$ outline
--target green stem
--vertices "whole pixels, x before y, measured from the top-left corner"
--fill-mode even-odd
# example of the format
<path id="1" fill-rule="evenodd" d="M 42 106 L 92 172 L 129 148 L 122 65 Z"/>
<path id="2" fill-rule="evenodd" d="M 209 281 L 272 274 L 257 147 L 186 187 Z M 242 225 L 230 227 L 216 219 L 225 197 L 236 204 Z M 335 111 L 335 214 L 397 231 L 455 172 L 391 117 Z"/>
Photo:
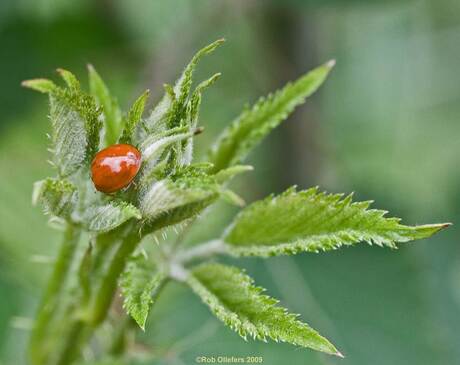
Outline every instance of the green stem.
<path id="1" fill-rule="evenodd" d="M 65 282 L 76 252 L 81 231 L 69 223 L 66 228 L 60 250 L 50 279 L 38 311 L 32 332 L 29 347 L 31 362 L 34 364 L 46 364 L 48 356 L 53 349 L 53 345 L 52 338 L 49 334 L 49 328 L 52 324 L 53 314 L 59 302 L 59 297 L 63 290 Z"/>
<path id="2" fill-rule="evenodd" d="M 125 266 L 127 260 L 137 246 L 141 238 L 137 231 L 130 225 L 127 229 L 109 265 L 108 269 L 101 282 L 98 290 L 94 293 L 94 297 L 92 303 L 89 314 L 89 322 L 94 326 L 96 326 L 102 322 L 106 317 L 117 287 L 117 281 Z"/>
<path id="3" fill-rule="evenodd" d="M 67 365 L 71 364 L 80 357 L 81 349 L 84 345 L 87 339 L 91 332 L 90 329 L 86 325 L 84 321 L 78 319 L 67 325 L 70 326 L 68 331 L 64 340 L 64 345 L 61 354 L 59 354 L 57 360 L 53 363 L 57 365 Z"/>
<path id="4" fill-rule="evenodd" d="M 95 282 L 90 291 L 91 297 L 88 303 L 83 302 L 83 295 L 80 304 L 76 306 L 73 319 L 70 323 L 62 324 L 70 328 L 64 334 L 62 350 L 59 353 L 56 360 L 53 364 L 61 365 L 70 364 L 81 356 L 82 349 L 91 337 L 96 329 L 106 317 L 109 311 L 110 306 L 117 287 L 117 281 L 124 268 L 126 261 L 140 241 L 140 237 L 134 225 L 130 224 L 125 224 L 115 230 L 100 236 L 100 242 L 106 244 L 110 242 L 112 246 L 116 246 L 111 259 L 106 246 L 104 249 L 98 250 L 93 258 L 94 263 L 98 262 L 97 267 L 92 267 L 90 274 L 91 280 Z M 109 261 L 108 266 L 106 270 L 102 270 L 106 265 L 101 264 L 105 261 Z M 101 277 L 100 281 L 97 277 Z"/>
<path id="5" fill-rule="evenodd" d="M 220 254 L 228 253 L 227 247 L 223 241 L 218 239 L 216 239 L 192 247 L 186 250 L 177 253 L 174 259 L 175 262 L 181 265 L 183 265 L 195 260 L 212 257 L 212 256 Z"/>
<path id="6" fill-rule="evenodd" d="M 135 327 L 135 321 L 131 317 L 127 315 L 123 315 L 122 321 L 120 325 L 116 328 L 114 336 L 112 340 L 108 349 L 108 354 L 115 356 L 119 356 L 125 352 L 127 343 L 127 335 L 130 330 Z"/>

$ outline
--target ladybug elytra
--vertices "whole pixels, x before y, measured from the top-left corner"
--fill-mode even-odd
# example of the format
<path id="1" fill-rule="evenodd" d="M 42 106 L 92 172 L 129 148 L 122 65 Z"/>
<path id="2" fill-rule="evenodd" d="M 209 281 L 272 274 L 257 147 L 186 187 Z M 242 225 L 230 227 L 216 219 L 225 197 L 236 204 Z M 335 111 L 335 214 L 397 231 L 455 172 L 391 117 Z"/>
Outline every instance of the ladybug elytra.
<path id="1" fill-rule="evenodd" d="M 141 154 L 135 147 L 127 144 L 116 144 L 99 151 L 95 156 L 91 165 L 92 180 L 97 190 L 106 193 L 113 193 L 129 185 L 139 171 L 141 164 Z"/>

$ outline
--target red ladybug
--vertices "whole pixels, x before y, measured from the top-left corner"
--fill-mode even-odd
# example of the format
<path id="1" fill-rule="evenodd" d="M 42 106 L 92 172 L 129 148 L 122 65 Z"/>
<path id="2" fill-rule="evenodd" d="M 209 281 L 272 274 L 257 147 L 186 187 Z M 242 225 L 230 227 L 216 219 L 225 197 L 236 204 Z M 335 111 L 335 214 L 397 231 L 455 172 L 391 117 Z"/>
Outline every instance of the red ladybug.
<path id="1" fill-rule="evenodd" d="M 118 144 L 107 147 L 96 154 L 91 166 L 92 180 L 97 190 L 106 193 L 113 193 L 129 185 L 139 171 L 141 164 L 141 153 L 134 147 L 127 144 Z"/>

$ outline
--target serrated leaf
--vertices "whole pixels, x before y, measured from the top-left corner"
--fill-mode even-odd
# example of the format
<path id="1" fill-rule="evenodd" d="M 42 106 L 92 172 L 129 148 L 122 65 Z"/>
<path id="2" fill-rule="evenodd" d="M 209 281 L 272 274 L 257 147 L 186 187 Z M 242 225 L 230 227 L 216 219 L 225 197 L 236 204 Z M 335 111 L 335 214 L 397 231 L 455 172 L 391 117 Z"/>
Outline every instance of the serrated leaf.
<path id="1" fill-rule="evenodd" d="M 184 70 L 181 76 L 177 81 L 174 87 L 174 92 L 176 96 L 177 102 L 179 105 L 183 105 L 188 97 L 191 89 L 192 83 L 192 79 L 193 73 L 200 59 L 204 56 L 214 51 L 214 50 L 224 42 L 223 38 L 216 41 L 198 51 Z M 211 79 L 207 81 L 207 84 L 212 84 L 218 76 L 214 75 Z M 203 90 L 206 86 L 206 82 L 199 88 Z"/>
<path id="2" fill-rule="evenodd" d="M 22 87 L 23 86 L 42 93 L 49 93 L 53 91 L 54 91 L 57 86 L 50 80 L 42 78 L 37 79 L 26 80 L 21 83 Z"/>
<path id="3" fill-rule="evenodd" d="M 149 90 L 146 90 L 134 103 L 129 112 L 125 122 L 122 134 L 120 138 L 120 143 L 126 143 L 131 144 L 133 143 L 132 139 L 137 125 L 140 121 L 145 107 L 145 104 L 149 95 Z"/>
<path id="4" fill-rule="evenodd" d="M 32 198 L 32 202 L 34 205 L 40 202 L 44 206 L 45 213 L 66 219 L 70 217 L 76 205 L 78 193 L 75 186 L 70 182 L 64 179 L 56 179 L 48 178 L 34 183 Z"/>
<path id="5" fill-rule="evenodd" d="M 264 289 L 254 286 L 253 280 L 241 270 L 237 268 L 215 263 L 206 263 L 195 268 L 186 280 L 193 290 L 210 308 L 214 315 L 244 338 L 251 337 L 264 341 L 268 338 L 324 352 L 330 354 L 342 356 L 331 343 L 306 324 L 299 321 L 296 315 L 288 313 L 286 309 L 277 305 L 278 301 L 268 296 L 263 294 Z"/>
<path id="6" fill-rule="evenodd" d="M 307 97 L 314 93 L 325 80 L 334 63 L 329 62 L 308 73 L 296 81 L 288 84 L 283 88 L 265 98 L 261 98 L 252 108 L 244 110 L 241 115 L 234 120 L 222 133 L 210 153 L 209 159 L 215 166 L 214 170 L 216 172 L 229 166 L 241 163 L 247 156 L 250 151 L 272 130 L 277 126 L 291 114 L 297 106 L 303 103 Z"/>
<path id="7" fill-rule="evenodd" d="M 75 219 L 81 222 L 87 230 L 100 233 L 112 230 L 132 218 L 141 219 L 140 211 L 133 205 L 123 201 L 118 202 L 116 201 L 112 201 L 104 205 L 88 207 L 81 217 L 76 217 Z"/>
<path id="8" fill-rule="evenodd" d="M 146 221 L 144 228 L 145 232 L 156 230 L 171 225 L 175 224 L 199 214 L 219 197 L 219 187 L 213 180 L 189 177 L 183 177 L 175 181 L 169 178 L 158 181 L 153 184 L 141 194 L 140 205 L 140 210 L 143 217 Z"/>
<path id="9" fill-rule="evenodd" d="M 189 96 L 192 84 L 192 79 L 193 73 L 200 59 L 205 55 L 210 53 L 224 42 L 219 40 L 198 51 L 186 67 L 172 89 L 169 85 L 165 85 L 166 91 L 162 98 L 152 111 L 150 115 L 145 121 L 143 125 L 138 128 L 138 139 L 142 140 L 146 135 L 154 133 L 160 133 L 165 131 L 169 128 L 179 127 L 184 119 L 185 120 L 186 103 Z M 218 76 L 214 76 L 214 79 L 209 82 L 215 81 Z M 204 89 L 206 85 L 202 85 L 200 90 Z"/>
<path id="10" fill-rule="evenodd" d="M 92 65 L 88 65 L 88 69 L 90 92 L 95 99 L 98 105 L 102 106 L 105 128 L 105 139 L 106 145 L 112 145 L 117 141 L 121 134 L 123 126 L 122 113 L 116 98 L 113 97 L 101 77 Z"/>
<path id="11" fill-rule="evenodd" d="M 52 127 L 52 137 L 53 161 L 59 172 L 60 176 L 65 177 L 72 174 L 82 166 L 85 160 L 88 144 L 88 139 L 87 130 L 85 124 L 85 120 L 79 111 L 71 105 L 63 98 L 59 94 L 52 93 L 50 96 L 50 116 Z"/>
<path id="12" fill-rule="evenodd" d="M 190 98 L 187 108 L 186 113 L 186 117 L 188 120 L 187 125 L 193 129 L 197 128 L 199 111 L 201 103 L 202 96 L 202 92 L 213 84 L 219 78 L 221 74 L 217 73 L 210 78 L 200 83 L 195 89 Z M 192 162 L 193 156 L 193 147 L 194 143 L 193 139 L 189 139 L 183 143 L 182 165 L 188 165 Z"/>
<path id="13" fill-rule="evenodd" d="M 138 124 L 137 128 L 138 140 L 141 141 L 145 139 L 149 134 L 155 134 L 164 132 L 166 129 L 166 119 L 174 99 L 170 93 L 166 92 L 163 96 L 159 103 L 154 107 L 149 116 L 142 124 Z"/>
<path id="14" fill-rule="evenodd" d="M 42 79 L 29 80 L 22 82 L 24 86 L 49 94 L 50 104 L 50 116 L 52 128 L 51 137 L 53 157 L 53 164 L 58 170 L 60 177 L 66 177 L 76 172 L 79 168 L 83 166 L 85 161 L 89 162 L 97 149 L 99 144 L 99 137 L 101 126 L 99 119 L 100 112 L 97 108 L 94 99 L 80 90 L 79 83 L 75 76 L 68 71 L 59 69 L 59 72 L 66 82 L 68 89 L 58 87 L 48 80 Z"/>
<path id="15" fill-rule="evenodd" d="M 240 212 L 225 233 L 223 239 L 232 253 L 238 255 L 251 255 L 264 256 L 284 254 L 294 254 L 300 252 L 317 252 L 321 250 L 325 251 L 338 248 L 343 245 L 351 245 L 362 242 L 395 248 L 397 242 L 404 242 L 429 237 L 447 225 L 439 224 L 416 226 L 407 226 L 400 224 L 398 218 L 384 218 L 387 212 L 368 208 L 371 202 L 352 202 L 351 194 L 342 200 L 343 194 L 333 194 L 319 193 L 316 187 L 298 193 L 292 188 L 277 197 L 272 196 L 252 204 Z"/>
<path id="16" fill-rule="evenodd" d="M 150 308 L 153 303 L 152 294 L 158 290 L 166 278 L 165 274 L 157 270 L 154 264 L 143 256 L 139 255 L 129 260 L 123 273 L 120 280 L 120 285 L 123 298 L 123 306 L 127 313 L 135 320 L 142 330 L 144 330 L 146 321 Z"/>
<path id="17" fill-rule="evenodd" d="M 191 127 L 196 127 L 198 118 L 199 108 L 201 104 L 202 96 L 203 91 L 205 90 L 215 83 L 221 75 L 220 73 L 217 73 L 208 79 L 200 83 L 195 89 L 190 99 L 190 117 L 191 121 L 190 123 Z"/>

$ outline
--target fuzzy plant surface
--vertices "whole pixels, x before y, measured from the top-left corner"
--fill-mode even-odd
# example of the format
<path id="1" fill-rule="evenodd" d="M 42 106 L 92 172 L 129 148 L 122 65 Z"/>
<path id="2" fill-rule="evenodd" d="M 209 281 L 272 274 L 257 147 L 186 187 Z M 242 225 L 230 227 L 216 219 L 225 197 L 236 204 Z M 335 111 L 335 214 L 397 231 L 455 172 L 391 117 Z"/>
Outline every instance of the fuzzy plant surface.
<path id="1" fill-rule="evenodd" d="M 410 226 L 402 225 L 399 219 L 386 217 L 386 211 L 369 208 L 371 201 L 353 202 L 352 195 L 328 194 L 316 188 L 299 191 L 293 187 L 278 195 L 273 195 L 244 207 L 244 201 L 229 188 L 229 181 L 237 175 L 250 171 L 253 167 L 243 164 L 252 149 L 321 86 L 334 65 L 333 61 L 324 64 L 247 108 L 226 127 L 210 149 L 205 161 L 193 162 L 193 139 L 204 129 L 199 124 L 199 111 L 203 92 L 220 77 L 218 73 L 193 87 L 192 75 L 200 59 L 221 45 L 221 39 L 198 51 L 174 85 L 165 85 L 165 94 L 151 111 L 144 113 L 148 92 L 143 93 L 126 113 L 122 112 L 116 100 L 94 68 L 89 66 L 89 91 L 84 91 L 76 77 L 69 71 L 58 69 L 63 80 L 62 87 L 47 79 L 24 80 L 23 86 L 49 95 L 51 125 L 50 142 L 51 162 L 57 173 L 34 184 L 33 202 L 41 204 L 52 225 L 63 231 L 62 243 L 35 319 L 30 338 L 29 352 L 31 363 L 37 365 L 70 364 L 83 359 L 83 354 L 92 352 L 95 359 L 125 355 L 129 346 L 127 333 L 137 325 L 143 330 L 151 307 L 157 301 L 163 287 L 172 281 L 179 281 L 190 287 L 214 315 L 243 338 L 280 341 L 337 356 L 343 356 L 333 344 L 297 316 L 281 306 L 239 268 L 218 263 L 217 256 L 228 255 L 235 257 L 253 256 L 264 257 L 333 250 L 363 242 L 396 249 L 397 244 L 431 236 L 449 224 Z M 133 181 L 126 187 L 109 194 L 96 190 L 91 177 L 91 165 L 96 153 L 105 147 L 120 143 L 136 147 L 141 153 L 141 166 Z M 191 246 L 183 244 L 189 227 L 206 219 L 206 211 L 221 198 L 242 208 L 231 223 L 216 239 Z M 112 340 L 108 346 L 95 345 L 95 334 L 104 321 L 114 327 Z M 173 228 L 178 238 L 172 243 L 162 239 L 162 233 Z M 110 309 L 119 305 L 120 294 L 125 314 Z"/>

